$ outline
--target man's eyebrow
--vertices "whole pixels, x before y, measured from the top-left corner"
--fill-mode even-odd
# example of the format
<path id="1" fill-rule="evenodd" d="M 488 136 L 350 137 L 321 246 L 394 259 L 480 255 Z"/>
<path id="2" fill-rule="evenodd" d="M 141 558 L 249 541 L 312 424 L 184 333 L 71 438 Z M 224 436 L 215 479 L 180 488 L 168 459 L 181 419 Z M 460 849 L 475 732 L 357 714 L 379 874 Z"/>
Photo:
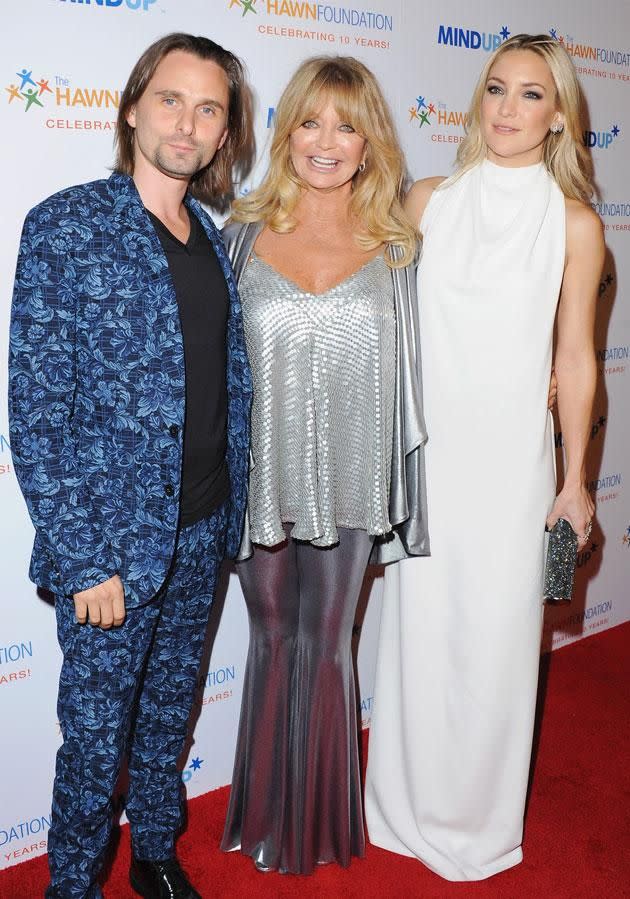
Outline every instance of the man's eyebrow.
<path id="1" fill-rule="evenodd" d="M 185 95 L 181 92 L 176 90 L 163 89 L 155 91 L 155 94 L 159 96 L 166 96 L 178 98 L 181 98 Z M 200 101 L 199 105 L 205 105 L 212 106 L 221 110 L 225 111 L 223 104 L 216 99 L 208 98 Z"/>

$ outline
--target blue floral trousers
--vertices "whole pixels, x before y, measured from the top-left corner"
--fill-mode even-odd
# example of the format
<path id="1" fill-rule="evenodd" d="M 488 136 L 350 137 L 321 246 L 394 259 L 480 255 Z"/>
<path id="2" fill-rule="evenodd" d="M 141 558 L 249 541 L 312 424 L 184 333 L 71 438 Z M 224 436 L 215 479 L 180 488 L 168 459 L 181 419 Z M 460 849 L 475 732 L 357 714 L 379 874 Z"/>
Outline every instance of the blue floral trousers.
<path id="1" fill-rule="evenodd" d="M 122 626 L 108 630 L 76 623 L 72 599 L 58 596 L 56 603 L 58 637 L 63 656 L 59 687 L 58 714 L 64 741 L 57 754 L 48 854 L 51 880 L 46 896 L 67 899 L 96 899 L 102 895 L 97 879 L 110 836 L 112 824 L 112 796 L 125 752 L 128 758 L 129 782 L 126 810 L 130 822 L 133 852 L 140 859 L 161 860 L 173 855 L 176 835 L 182 820 L 183 787 L 177 761 L 183 750 L 209 615 L 225 545 L 226 514 L 225 505 L 209 517 L 180 531 L 174 561 L 165 585 L 151 603 L 129 610 Z"/>

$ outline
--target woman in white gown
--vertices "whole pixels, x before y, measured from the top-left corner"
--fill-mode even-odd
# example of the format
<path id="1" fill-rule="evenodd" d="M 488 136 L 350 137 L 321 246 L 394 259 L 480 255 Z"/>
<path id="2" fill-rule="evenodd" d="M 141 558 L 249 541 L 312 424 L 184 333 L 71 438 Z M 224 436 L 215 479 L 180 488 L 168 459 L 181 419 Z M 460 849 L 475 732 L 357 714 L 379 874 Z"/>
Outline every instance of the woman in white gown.
<path id="1" fill-rule="evenodd" d="M 560 44 L 548 37 L 519 35 L 504 43 L 487 62 L 473 97 L 468 135 L 458 154 L 459 169 L 451 179 L 428 179 L 413 185 L 407 206 L 424 239 L 418 280 L 426 421 L 429 437 L 426 452 L 431 558 L 410 559 L 387 567 L 366 786 L 366 816 L 371 843 L 418 859 L 440 875 L 453 881 L 483 879 L 520 862 L 524 807 L 530 761 L 540 645 L 545 524 L 566 517 L 584 545 L 594 507 L 585 486 L 584 462 L 596 374 L 593 345 L 595 303 L 603 259 L 602 226 L 590 207 L 589 162 L 581 142 L 578 85 L 572 63 Z M 555 500 L 554 443 L 547 398 L 556 317 L 558 406 L 567 461 L 564 485 Z"/>

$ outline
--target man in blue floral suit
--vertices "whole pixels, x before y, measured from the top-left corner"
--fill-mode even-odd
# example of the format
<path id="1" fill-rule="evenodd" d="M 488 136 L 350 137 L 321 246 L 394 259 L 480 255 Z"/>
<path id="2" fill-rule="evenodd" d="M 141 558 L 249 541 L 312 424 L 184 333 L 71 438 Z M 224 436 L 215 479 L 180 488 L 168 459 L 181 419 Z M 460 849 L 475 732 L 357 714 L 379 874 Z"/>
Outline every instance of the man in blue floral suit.
<path id="1" fill-rule="evenodd" d="M 210 606 L 221 559 L 238 549 L 246 499 L 250 376 L 245 353 L 240 306 L 232 274 L 219 234 L 197 199 L 216 204 L 230 194 L 232 174 L 250 144 L 242 68 L 233 55 L 206 38 L 175 33 L 153 44 L 136 64 L 122 97 L 118 123 L 116 172 L 108 179 L 69 188 L 44 201 L 27 215 L 18 258 L 10 342 L 10 420 L 16 472 L 36 531 L 30 576 L 55 595 L 58 636 L 63 655 L 58 710 L 64 742 L 58 752 L 49 843 L 50 897 L 101 897 L 97 880 L 110 834 L 112 794 L 125 752 L 129 767 L 128 813 L 132 837 L 131 884 L 145 897 L 199 897 L 175 858 L 174 843 L 181 821 L 181 775 L 176 763 L 184 745 Z"/>

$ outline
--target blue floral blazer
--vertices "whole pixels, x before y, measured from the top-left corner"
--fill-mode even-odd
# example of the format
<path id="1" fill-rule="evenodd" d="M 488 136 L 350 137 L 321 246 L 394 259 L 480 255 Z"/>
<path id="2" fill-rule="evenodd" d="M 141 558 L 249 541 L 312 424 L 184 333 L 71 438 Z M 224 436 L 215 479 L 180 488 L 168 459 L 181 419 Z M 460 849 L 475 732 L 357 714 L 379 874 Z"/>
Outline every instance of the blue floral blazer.
<path id="1" fill-rule="evenodd" d="M 178 522 L 185 409 L 185 378 L 183 346 L 176 296 L 163 249 L 130 177 L 115 173 L 108 179 L 72 187 L 45 200 L 27 215 L 20 244 L 12 312 L 9 360 L 9 406 L 11 442 L 16 472 L 36 533 L 30 568 L 30 579 L 58 594 L 70 594 L 89 588 L 118 573 L 123 580 L 128 608 L 148 601 L 163 584 L 173 557 Z M 217 254 L 229 288 L 230 308 L 227 331 L 228 462 L 231 485 L 226 551 L 231 557 L 238 551 L 246 502 L 251 376 L 246 357 L 240 304 L 232 270 L 216 226 L 197 202 L 188 196 L 185 204 L 200 218 Z"/>

